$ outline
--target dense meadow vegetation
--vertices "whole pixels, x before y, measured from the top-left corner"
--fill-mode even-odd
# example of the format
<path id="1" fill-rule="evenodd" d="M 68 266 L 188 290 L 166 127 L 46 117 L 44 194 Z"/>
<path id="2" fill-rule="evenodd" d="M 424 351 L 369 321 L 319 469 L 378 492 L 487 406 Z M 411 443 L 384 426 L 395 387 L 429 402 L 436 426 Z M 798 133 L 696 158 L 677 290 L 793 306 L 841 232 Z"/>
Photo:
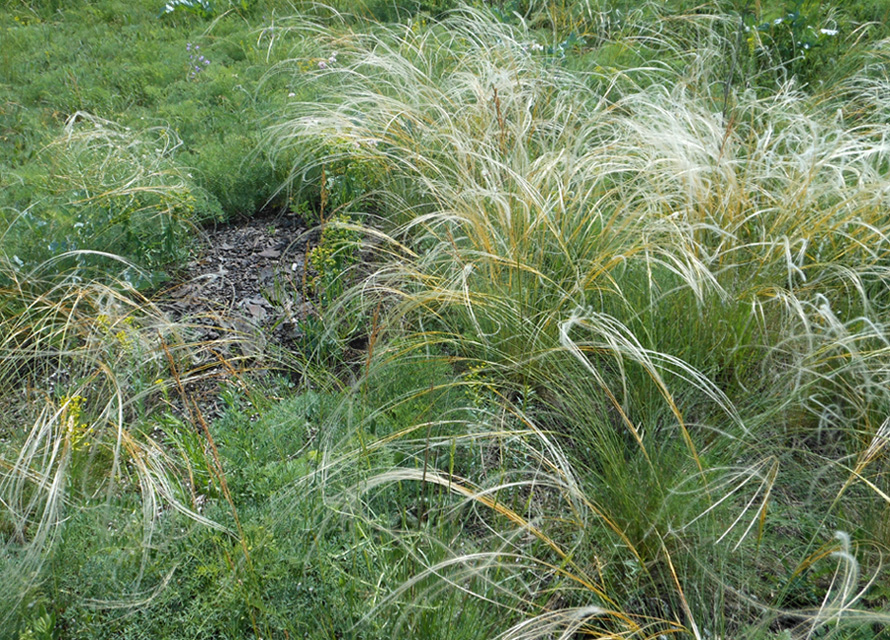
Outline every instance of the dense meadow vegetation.
<path id="1" fill-rule="evenodd" d="M 890 441 L 890 6 L 883 0 L 648 0 L 335 0 L 328 5 L 301 0 L 8 0 L 0 15 L 0 638 L 377 638 L 876 639 L 890 634 Z M 298 344 L 261 354 L 239 347 L 239 334 L 199 340 L 190 319 L 171 320 L 161 301 L 191 255 L 201 226 L 286 214 L 316 229 L 304 286 L 321 315 L 307 317 Z M 225 410 L 207 417 L 193 390 L 204 385 Z"/>

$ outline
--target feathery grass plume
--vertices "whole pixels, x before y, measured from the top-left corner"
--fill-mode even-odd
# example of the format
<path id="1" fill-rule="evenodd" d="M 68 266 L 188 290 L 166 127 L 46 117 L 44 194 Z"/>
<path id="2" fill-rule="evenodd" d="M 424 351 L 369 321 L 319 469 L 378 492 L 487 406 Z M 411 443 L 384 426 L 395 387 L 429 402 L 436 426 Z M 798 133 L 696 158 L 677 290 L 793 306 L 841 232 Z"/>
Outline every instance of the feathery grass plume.
<path id="1" fill-rule="evenodd" d="M 370 443 L 361 417 L 345 446 L 362 446 L 324 464 L 324 474 L 362 470 L 365 491 L 417 482 L 462 499 L 462 507 L 446 500 L 427 520 L 472 511 L 482 524 L 450 524 L 479 546 L 437 561 L 418 556 L 425 572 L 537 621 L 539 629 L 644 637 L 683 630 L 695 637 L 741 634 L 763 623 L 781 625 L 786 613 L 843 627 L 852 586 L 831 598 L 812 571 L 813 550 L 837 529 L 854 530 L 864 539 L 882 534 L 858 525 L 886 518 L 887 491 L 875 447 L 890 409 L 887 345 L 890 130 L 866 94 L 846 105 L 803 93 L 790 82 L 768 96 L 734 88 L 722 102 L 713 85 L 726 44 L 718 35 L 691 43 L 688 34 L 714 20 L 702 15 L 664 25 L 649 45 L 669 58 L 634 69 L 576 72 L 527 46 L 532 34 L 468 8 L 426 28 L 378 27 L 371 34 L 326 35 L 339 63 L 302 77 L 332 81 L 338 91 L 299 106 L 271 134 L 280 150 L 306 149 L 294 175 L 329 162 L 350 162 L 367 172 L 381 229 L 367 232 L 380 260 L 377 270 L 345 298 L 385 310 L 367 373 L 422 354 L 451 358 L 453 380 L 442 387 L 468 389 L 472 397 L 452 407 L 474 419 L 417 419 Z M 601 609 L 639 626 L 587 628 Z M 528 577 L 506 569 L 517 556 Z M 660 621 L 658 629 L 645 628 L 640 615 Z M 869 556 L 869 567 L 880 572 L 878 555 Z M 461 535 L 449 528 L 448 548 Z"/>
<path id="2" fill-rule="evenodd" d="M 622 261 L 620 241 L 601 235 L 602 241 L 613 245 L 600 249 L 597 235 L 585 230 L 609 224 L 600 218 L 582 220 L 565 209 L 574 162 L 562 149 L 578 146 L 577 131 L 588 114 L 582 107 L 587 88 L 575 78 L 535 61 L 515 32 L 468 10 L 443 26 L 424 31 L 357 36 L 351 41 L 339 41 L 341 64 L 322 73 L 336 75 L 347 101 L 296 106 L 311 113 L 297 116 L 274 130 L 280 147 L 300 144 L 326 164 L 346 156 L 379 184 L 374 196 L 385 200 L 393 193 L 395 200 L 386 211 L 402 211 L 400 236 L 436 247 L 420 259 L 430 283 L 439 282 L 444 296 L 464 297 L 468 280 L 492 281 L 533 297 L 540 288 L 556 298 L 556 304 L 571 308 L 583 300 L 574 299 L 577 256 L 608 254 L 602 261 Z M 479 290 L 469 307 L 505 302 L 512 307 L 524 301 L 510 296 L 488 298 Z M 471 256 L 457 264 L 448 255 L 453 241 L 463 251 L 479 252 L 478 266 Z M 483 341 L 497 324 L 477 322 L 473 327 Z M 535 268 L 544 259 L 560 269 L 553 274 Z M 520 309 L 507 308 L 503 316 L 512 320 L 524 318 Z M 616 223 L 633 233 L 634 222 L 622 219 Z M 528 352 L 521 343 L 515 344 L 515 356 Z M 308 170 L 308 157 L 294 165 Z M 618 171 L 621 158 L 607 160 Z M 435 304 L 435 288 L 425 303 Z M 548 329 L 553 338 L 557 329 L 551 325 Z M 591 201 L 596 194 L 581 194 Z M 534 244 L 545 237 L 548 244 Z M 537 322 L 533 314 L 526 321 Z"/>
<path id="3" fill-rule="evenodd" d="M 363 537 L 395 536 L 403 553 L 398 566 L 419 568 L 381 600 L 368 615 L 398 605 L 401 611 L 390 630 L 395 637 L 415 628 L 423 614 L 403 604 L 407 598 L 416 604 L 450 602 L 446 588 L 454 587 L 461 598 L 473 593 L 490 605 L 503 608 L 500 618 L 520 622 L 531 612 L 546 612 L 559 603 L 595 600 L 603 605 L 543 616 L 540 626 L 555 625 L 557 619 L 591 629 L 633 632 L 643 628 L 676 629 L 669 620 L 645 620 L 616 611 L 604 584 L 598 559 L 587 556 L 581 539 L 569 532 L 592 527 L 604 541 L 611 538 L 620 546 L 624 535 L 583 494 L 572 475 L 573 469 L 553 435 L 542 431 L 516 408 L 462 407 L 465 385 L 448 383 L 420 388 L 416 377 L 401 382 L 404 393 L 363 410 L 360 400 L 334 415 L 330 426 L 341 425 L 358 416 L 359 422 L 345 437 L 363 439 L 367 446 L 337 454 L 329 451 L 312 478 L 321 482 L 337 514 L 350 513 L 359 520 Z M 386 416 L 419 410 L 422 415 L 444 416 L 388 433 Z M 367 392 L 379 400 L 376 375 L 391 376 L 393 370 L 385 365 L 372 367 Z M 386 433 L 380 440 L 367 439 L 373 424 L 377 434 Z M 402 460 L 397 467 L 389 468 L 393 460 Z M 392 514 L 394 501 L 401 513 Z M 413 367 L 436 366 L 419 362 Z"/>
<path id="4" fill-rule="evenodd" d="M 185 237 L 200 216 L 213 217 L 216 210 L 204 192 L 191 183 L 185 171 L 174 162 L 173 155 L 182 142 L 170 128 L 157 127 L 138 132 L 85 112 L 75 112 L 66 122 L 63 132 L 43 150 L 41 158 L 42 173 L 26 178 L 41 197 L 21 211 L 4 211 L 0 217 L 5 252 L 24 270 L 47 267 L 47 256 L 54 257 L 58 270 L 85 269 L 84 277 L 94 277 L 107 263 L 113 272 L 118 264 L 103 257 L 104 252 L 120 255 L 141 266 L 144 272 L 141 281 L 134 270 L 124 273 L 139 287 L 156 285 L 157 271 L 182 258 Z"/>
<path id="5" fill-rule="evenodd" d="M 1 290 L 0 313 L 0 387 L 12 406 L 0 426 L 0 527 L 3 534 L 4 561 L 0 565 L 0 581 L 5 595 L 0 619 L 7 620 L 24 597 L 43 579 L 41 569 L 73 510 L 114 504 L 120 493 L 138 492 L 142 510 L 145 550 L 149 550 L 153 532 L 164 507 L 170 507 L 207 526 L 222 528 L 195 511 L 183 464 L 141 428 L 142 422 L 159 400 L 159 380 L 167 376 L 167 358 L 161 343 L 183 345 L 176 328 L 146 299 L 120 281 L 117 286 L 58 273 L 56 264 L 46 265 L 46 274 L 36 271 L 23 275 L 3 258 L 4 279 L 12 283 Z M 177 358 L 189 358 L 189 350 L 179 345 Z M 137 268 L 122 261 L 122 270 Z M 121 259 L 105 254 L 108 261 Z"/>

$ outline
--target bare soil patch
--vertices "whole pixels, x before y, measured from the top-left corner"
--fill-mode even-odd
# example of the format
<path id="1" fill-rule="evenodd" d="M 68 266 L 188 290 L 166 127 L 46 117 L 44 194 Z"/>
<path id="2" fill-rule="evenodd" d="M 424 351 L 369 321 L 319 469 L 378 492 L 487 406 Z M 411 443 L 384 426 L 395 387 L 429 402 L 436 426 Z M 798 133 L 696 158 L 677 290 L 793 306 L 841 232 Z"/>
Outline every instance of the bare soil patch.
<path id="1" fill-rule="evenodd" d="M 202 372 L 189 383 L 187 390 L 211 416 L 220 414 L 215 399 L 219 391 L 219 381 L 240 375 L 246 371 L 267 368 L 280 362 L 282 354 L 298 349 L 301 321 L 309 314 L 315 313 L 314 307 L 305 295 L 305 264 L 308 244 L 312 236 L 298 218 L 290 215 L 254 218 L 200 230 L 193 258 L 177 276 L 173 284 L 158 296 L 158 305 L 174 320 L 186 328 L 189 341 L 204 348 L 196 350 L 202 355 L 194 370 Z"/>

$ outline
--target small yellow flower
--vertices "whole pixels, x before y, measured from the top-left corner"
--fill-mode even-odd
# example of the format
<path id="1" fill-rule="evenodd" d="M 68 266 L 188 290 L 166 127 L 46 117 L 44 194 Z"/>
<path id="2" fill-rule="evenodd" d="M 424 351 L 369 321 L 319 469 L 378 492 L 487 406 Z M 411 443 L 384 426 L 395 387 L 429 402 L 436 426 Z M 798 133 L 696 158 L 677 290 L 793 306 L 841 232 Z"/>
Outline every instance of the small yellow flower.
<path id="1" fill-rule="evenodd" d="M 60 421 L 64 428 L 64 433 L 68 437 L 72 450 L 78 451 L 89 447 L 90 443 L 87 438 L 93 433 L 94 429 L 82 421 L 82 407 L 84 398 L 78 395 L 73 397 L 63 396 L 61 400 L 62 408 L 60 416 Z"/>

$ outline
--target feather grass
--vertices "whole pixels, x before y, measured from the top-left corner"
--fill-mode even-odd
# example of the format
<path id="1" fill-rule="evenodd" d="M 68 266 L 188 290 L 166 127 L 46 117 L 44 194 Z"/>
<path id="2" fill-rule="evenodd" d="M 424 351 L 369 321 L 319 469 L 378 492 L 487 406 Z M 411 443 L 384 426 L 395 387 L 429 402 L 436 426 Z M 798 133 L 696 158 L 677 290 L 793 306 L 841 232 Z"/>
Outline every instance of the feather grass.
<path id="1" fill-rule="evenodd" d="M 684 40 L 713 22 L 713 16 L 689 16 L 648 36 L 649 46 L 665 54 L 659 63 L 619 71 L 574 72 L 529 48 L 533 34 L 469 8 L 426 30 L 381 27 L 370 34 L 327 34 L 327 46 L 338 51 L 338 65 L 317 72 L 338 87 L 336 95 L 300 105 L 270 132 L 277 150 L 305 149 L 294 175 L 335 158 L 365 168 L 390 239 L 374 230 L 374 243 L 385 247 L 377 270 L 352 292 L 350 299 L 387 310 L 376 353 L 384 362 L 431 349 L 453 358 L 457 384 L 483 390 L 479 422 L 417 423 L 326 465 L 326 474 L 375 450 L 414 450 L 405 463 L 362 482 L 363 491 L 410 481 L 444 487 L 493 512 L 486 539 L 531 563 L 552 551 L 573 568 L 581 557 L 604 555 L 602 575 L 583 606 L 553 611 L 536 596 L 520 598 L 529 619 L 505 634 L 586 632 L 583 621 L 618 602 L 623 615 L 642 609 L 662 624 L 704 638 L 706 627 L 741 631 L 745 624 L 780 619 L 787 601 L 739 597 L 766 571 L 758 550 L 770 544 L 771 511 L 788 512 L 807 474 L 826 481 L 815 519 L 801 526 L 797 538 L 800 567 L 809 566 L 809 550 L 834 534 L 828 521 L 858 528 L 845 509 L 886 512 L 886 495 L 875 480 L 850 470 L 849 460 L 869 460 L 890 406 L 886 389 L 888 210 L 888 130 L 870 87 L 887 84 L 866 67 L 843 86 L 848 102 L 834 100 L 836 89 L 811 97 L 789 82 L 767 97 L 742 89 L 728 93 L 721 110 L 712 78 L 730 42 Z M 429 463 L 428 450 L 457 446 L 535 451 L 533 467 L 497 464 L 473 484 Z M 796 612 L 819 628 L 853 598 L 852 556 L 843 556 L 841 578 L 825 592 L 825 613 Z M 534 516 L 507 511 L 486 496 L 518 493 L 512 480 L 534 469 L 519 493 L 540 509 Z M 866 488 L 873 500 L 845 503 L 849 482 Z M 507 598 L 497 579 L 485 579 L 479 597 Z M 454 554 L 446 565 L 476 567 L 477 556 Z M 644 634 L 616 627 L 593 637 Z M 719 612 L 708 606 L 714 591 L 726 605 Z M 325 38 L 325 28 L 313 24 L 306 31 Z M 441 576 L 443 566 L 432 564 L 425 575 Z"/>
<path id="2" fill-rule="evenodd" d="M 0 580 L 6 595 L 0 617 L 6 620 L 42 577 L 41 570 L 73 510 L 109 505 L 126 492 L 137 491 L 141 503 L 145 553 L 149 550 L 158 518 L 168 507 L 206 526 L 223 531 L 228 529 L 202 516 L 188 498 L 194 494 L 180 460 L 140 425 L 163 388 L 170 343 L 176 345 L 177 358 L 186 362 L 195 352 L 182 335 L 182 328 L 170 323 L 158 308 L 123 282 L 89 281 L 76 274 L 59 276 L 52 265 L 44 265 L 48 278 L 35 271 L 23 277 L 12 264 L 4 264 L 4 274 L 12 284 L 3 288 L 0 312 L 0 385 L 7 397 L 20 399 L 19 410 L 8 414 L 0 427 L 4 442 L 0 454 L 0 517 L 5 555 Z M 135 269 L 134 265 L 107 254 L 104 258 L 121 262 L 121 269 Z"/>

